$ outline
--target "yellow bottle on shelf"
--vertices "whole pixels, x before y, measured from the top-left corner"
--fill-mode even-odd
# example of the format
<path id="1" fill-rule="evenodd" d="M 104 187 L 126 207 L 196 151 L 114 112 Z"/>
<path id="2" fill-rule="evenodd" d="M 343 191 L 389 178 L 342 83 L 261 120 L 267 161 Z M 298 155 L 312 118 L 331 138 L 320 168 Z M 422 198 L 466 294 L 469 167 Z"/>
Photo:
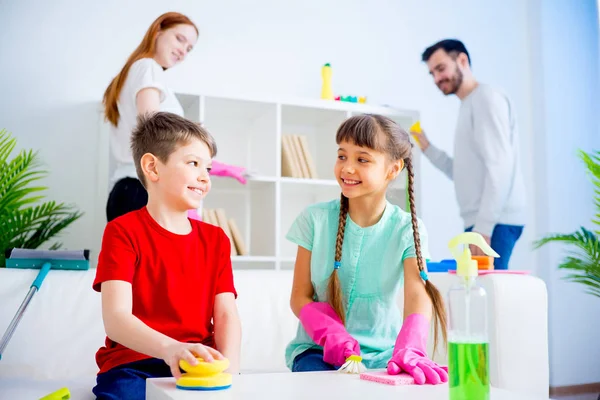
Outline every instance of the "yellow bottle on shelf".
<path id="1" fill-rule="evenodd" d="M 330 64 L 326 63 L 322 68 L 322 84 L 321 99 L 334 100 L 334 97 L 332 87 L 332 72 Z"/>

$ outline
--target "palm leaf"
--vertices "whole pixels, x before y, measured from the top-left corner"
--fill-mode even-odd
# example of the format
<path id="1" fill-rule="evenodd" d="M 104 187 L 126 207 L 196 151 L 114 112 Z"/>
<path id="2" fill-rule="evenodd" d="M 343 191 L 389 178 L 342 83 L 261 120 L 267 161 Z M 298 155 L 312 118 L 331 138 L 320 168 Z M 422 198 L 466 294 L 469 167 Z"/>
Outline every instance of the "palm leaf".
<path id="1" fill-rule="evenodd" d="M 46 172 L 38 169 L 37 153 L 30 151 L 24 151 L 15 157 L 11 162 L 3 164 L 0 175 L 0 214 L 5 210 L 16 209 L 24 205 L 33 203 L 41 199 L 41 196 L 31 197 L 32 193 L 43 191 L 47 187 L 40 186 L 28 187 L 29 184 L 44 177 Z"/>
<path id="2" fill-rule="evenodd" d="M 600 232 L 600 150 L 590 154 L 581 150 L 577 153 L 583 162 L 594 187 L 594 204 L 596 208 L 595 217 L 592 221 L 597 227 L 593 232 L 583 227 L 579 231 L 569 234 L 551 234 L 534 242 L 534 248 L 539 248 L 551 242 L 561 243 L 567 247 L 567 257 L 559 264 L 558 268 L 570 272 L 564 276 L 565 280 L 583 285 L 586 289 L 586 293 L 600 297 L 600 242 L 599 238 Z"/>
<path id="3" fill-rule="evenodd" d="M 5 164 L 8 157 L 16 145 L 16 140 L 12 139 L 5 129 L 1 129 L 0 132 L 0 166 Z"/>
<path id="4" fill-rule="evenodd" d="M 559 266 L 559 269 L 570 271 L 563 279 L 586 286 L 586 293 L 600 297 L 600 240 L 596 234 L 582 227 L 581 226 L 580 230 L 571 234 L 556 234 L 550 235 L 539 240 L 534 243 L 534 248 L 538 248 L 550 242 L 558 242 L 568 245 L 568 255 Z"/>
<path id="5" fill-rule="evenodd" d="M 595 219 L 591 221 L 599 228 L 594 232 L 600 236 L 600 151 L 596 151 L 593 153 L 587 153 L 581 150 L 579 152 L 579 156 L 584 163 L 588 173 L 594 186 L 594 202 L 596 209 Z"/>
<path id="6" fill-rule="evenodd" d="M 39 193 L 48 189 L 36 183 L 48 173 L 42 169 L 38 157 L 38 153 L 31 150 L 23 150 L 9 161 L 9 157 L 16 145 L 16 140 L 9 135 L 5 130 L 0 130 L 0 267 L 5 265 L 5 250 L 12 247 L 37 248 L 59 234 L 83 215 L 75 206 L 51 201 L 40 203 L 45 197 Z M 54 242 L 49 248 L 54 250 L 61 247 L 61 242 Z"/>
<path id="7" fill-rule="evenodd" d="M 63 204 L 59 204 L 53 201 L 51 201 L 32 207 L 25 208 L 11 214 L 6 214 L 2 221 L 3 226 L 0 232 L 0 242 L 9 242 L 11 241 L 15 243 L 24 244 L 33 233 L 39 230 L 40 225 L 49 219 L 54 219 L 58 217 L 65 217 L 71 215 L 71 208 Z M 17 245 L 12 247 L 21 247 Z"/>

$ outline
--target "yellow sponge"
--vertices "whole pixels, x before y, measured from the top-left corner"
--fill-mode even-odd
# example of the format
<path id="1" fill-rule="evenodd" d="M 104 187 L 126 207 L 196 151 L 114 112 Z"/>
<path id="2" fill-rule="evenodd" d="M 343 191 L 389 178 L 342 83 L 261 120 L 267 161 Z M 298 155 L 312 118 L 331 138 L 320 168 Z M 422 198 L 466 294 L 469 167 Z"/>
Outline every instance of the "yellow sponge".
<path id="1" fill-rule="evenodd" d="M 186 360 L 180 360 L 179 364 L 182 369 L 187 372 L 194 375 L 211 375 L 222 372 L 228 368 L 230 364 L 228 359 L 216 360 L 212 362 L 206 362 L 201 358 L 197 358 L 198 364 L 194 366 L 190 365 Z"/>
<path id="2" fill-rule="evenodd" d="M 418 121 L 414 123 L 410 128 L 411 131 L 415 131 L 416 132 L 421 133 L 421 130 L 420 121 Z"/>
<path id="3" fill-rule="evenodd" d="M 212 362 L 206 362 L 201 358 L 197 358 L 198 364 L 192 367 L 188 362 L 181 360 L 179 364 L 181 368 L 186 372 L 176 381 L 176 387 L 185 390 L 218 390 L 230 388 L 232 383 L 232 378 L 231 374 L 222 372 L 229 367 L 229 360 L 225 359 L 221 360 L 215 360 Z"/>
<path id="4" fill-rule="evenodd" d="M 178 379 L 176 384 L 177 388 L 187 390 L 216 390 L 229 388 L 232 383 L 232 378 L 231 374 L 225 373 L 218 373 L 218 374 L 207 376 L 192 376 L 185 374 L 180 378 Z"/>
<path id="5" fill-rule="evenodd" d="M 422 132 L 420 124 L 420 121 L 416 121 L 410 128 L 410 131 L 415 131 L 413 132 L 421 133 Z M 420 145 L 420 143 L 417 136 L 413 135 L 412 134 L 413 139 Z"/>

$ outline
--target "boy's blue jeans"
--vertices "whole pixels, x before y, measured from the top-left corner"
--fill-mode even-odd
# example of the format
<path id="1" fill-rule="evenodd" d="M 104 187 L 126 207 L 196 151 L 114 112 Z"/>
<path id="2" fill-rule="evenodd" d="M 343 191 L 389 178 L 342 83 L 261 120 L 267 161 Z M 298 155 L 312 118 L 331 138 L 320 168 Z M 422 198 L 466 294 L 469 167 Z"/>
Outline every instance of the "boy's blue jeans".
<path id="1" fill-rule="evenodd" d="M 163 360 L 151 358 L 118 366 L 97 376 L 97 384 L 92 390 L 97 399 L 102 400 L 118 400 L 122 399 L 133 400 L 144 400 L 146 393 L 146 378 L 172 377 L 170 368 Z"/>
<path id="2" fill-rule="evenodd" d="M 309 349 L 295 357 L 292 367 L 292 372 L 301 372 L 320 371 L 337 370 L 334 366 L 323 361 L 323 351 L 318 349 Z"/>
<path id="3" fill-rule="evenodd" d="M 523 232 L 524 226 L 514 225 L 496 224 L 491 237 L 491 247 L 501 256 L 494 259 L 494 269 L 503 270 L 507 270 L 510 258 L 515 245 Z M 466 233 L 472 231 L 473 227 L 472 226 L 465 229 Z"/>

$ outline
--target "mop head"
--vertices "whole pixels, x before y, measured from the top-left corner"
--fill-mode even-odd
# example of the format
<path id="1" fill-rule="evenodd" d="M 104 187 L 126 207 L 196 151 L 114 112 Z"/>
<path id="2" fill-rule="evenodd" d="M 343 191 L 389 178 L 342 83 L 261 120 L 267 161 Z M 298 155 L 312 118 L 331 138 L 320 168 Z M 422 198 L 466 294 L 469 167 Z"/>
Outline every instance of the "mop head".
<path id="1" fill-rule="evenodd" d="M 206 362 L 201 358 L 197 358 L 198 364 L 194 366 L 190 365 L 187 361 L 181 360 L 179 364 L 181 369 L 186 371 L 176 382 L 176 388 L 184 390 L 197 390 L 203 391 L 228 389 L 232 385 L 232 378 L 231 374 L 222 372 L 229 367 L 229 362 L 227 359 L 219 360 L 215 360 L 212 362 Z"/>
<path id="2" fill-rule="evenodd" d="M 338 371 L 343 373 L 354 374 L 359 374 L 366 371 L 366 367 L 362 362 L 362 357 L 357 355 L 352 355 L 347 358 L 345 363 L 340 367 Z"/>
<path id="3" fill-rule="evenodd" d="M 9 268 L 34 269 L 42 269 L 45 264 L 49 263 L 51 269 L 68 270 L 89 270 L 90 251 L 86 249 L 84 250 L 50 250 L 36 249 L 10 248 L 5 251 L 6 267 Z"/>

